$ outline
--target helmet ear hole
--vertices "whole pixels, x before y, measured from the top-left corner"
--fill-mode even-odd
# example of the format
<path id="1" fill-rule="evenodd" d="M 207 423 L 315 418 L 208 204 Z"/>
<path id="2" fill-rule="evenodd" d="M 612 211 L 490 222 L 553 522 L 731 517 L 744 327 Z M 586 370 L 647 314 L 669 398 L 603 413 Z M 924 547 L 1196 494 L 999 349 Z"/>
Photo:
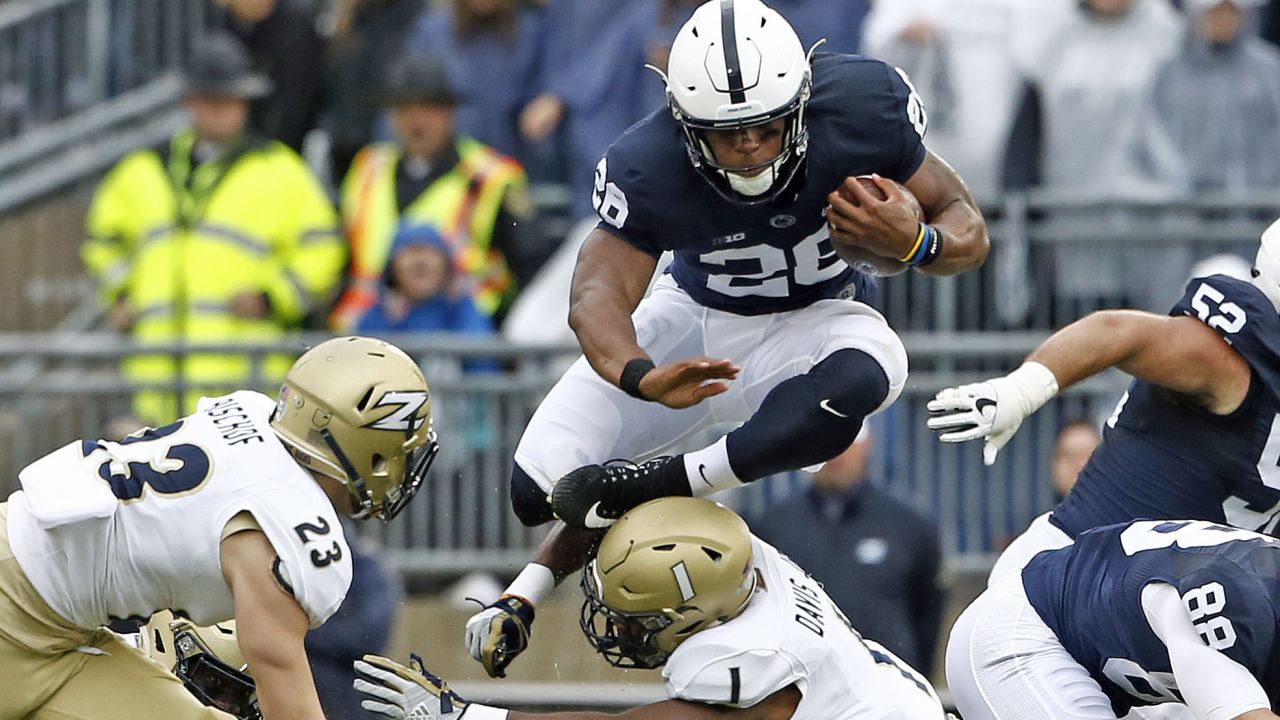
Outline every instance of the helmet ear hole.
<path id="1" fill-rule="evenodd" d="M 388 471 L 388 466 L 387 459 L 381 454 L 375 453 L 372 457 L 372 464 L 373 474 L 376 476 L 385 476 Z"/>

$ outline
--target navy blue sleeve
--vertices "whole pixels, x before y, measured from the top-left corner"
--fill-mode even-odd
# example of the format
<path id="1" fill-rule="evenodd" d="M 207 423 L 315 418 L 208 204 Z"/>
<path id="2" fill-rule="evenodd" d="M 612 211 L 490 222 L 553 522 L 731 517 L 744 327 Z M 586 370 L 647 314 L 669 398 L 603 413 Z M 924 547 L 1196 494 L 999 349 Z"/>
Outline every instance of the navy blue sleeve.
<path id="1" fill-rule="evenodd" d="M 645 121 L 630 130 L 611 146 L 596 167 L 592 195 L 592 204 L 601 220 L 596 227 L 620 238 L 647 254 L 656 257 L 669 248 L 661 240 L 665 234 L 653 231 L 656 224 L 647 208 L 659 199 L 653 196 L 655 184 L 654 177 L 659 176 L 649 164 L 645 151 L 656 152 L 647 138 L 651 135 L 644 126 L 650 121 Z"/>
<path id="2" fill-rule="evenodd" d="M 1280 315 L 1264 294 L 1249 282 L 1222 275 L 1191 279 L 1183 298 L 1169 311 L 1172 316 L 1186 315 L 1196 317 L 1220 334 L 1249 365 L 1262 381 L 1270 394 L 1280 397 Z"/>
<path id="3" fill-rule="evenodd" d="M 899 182 L 907 181 L 922 164 L 926 152 L 923 139 L 927 126 L 927 116 L 922 100 L 902 71 L 886 63 L 858 56 L 820 55 L 814 59 L 814 94 L 810 104 L 815 122 L 829 122 L 831 148 L 836 158 L 855 162 L 858 167 L 840 168 L 851 173 L 875 172 Z"/>

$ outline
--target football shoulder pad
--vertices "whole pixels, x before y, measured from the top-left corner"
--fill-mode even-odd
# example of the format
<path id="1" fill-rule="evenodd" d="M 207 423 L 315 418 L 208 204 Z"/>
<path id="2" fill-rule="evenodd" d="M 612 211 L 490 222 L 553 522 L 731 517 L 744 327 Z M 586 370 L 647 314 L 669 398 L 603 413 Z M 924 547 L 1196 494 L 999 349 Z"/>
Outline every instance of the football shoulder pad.
<path id="1" fill-rule="evenodd" d="M 337 611 L 349 589 L 352 577 L 351 552 L 335 511 L 317 487 L 313 490 L 318 497 L 292 489 L 274 488 L 254 495 L 246 500 L 243 508 L 252 513 L 277 555 L 272 571 L 281 587 L 293 596 L 307 614 L 311 628 L 318 627 Z"/>
<path id="2" fill-rule="evenodd" d="M 664 680 L 669 697 L 689 701 L 743 707 L 754 706 L 774 693 L 800 681 L 802 693 L 804 674 L 785 654 L 773 649 L 730 647 L 724 645 L 701 643 L 690 646 L 698 638 L 691 638 L 674 653 L 663 669 Z"/>

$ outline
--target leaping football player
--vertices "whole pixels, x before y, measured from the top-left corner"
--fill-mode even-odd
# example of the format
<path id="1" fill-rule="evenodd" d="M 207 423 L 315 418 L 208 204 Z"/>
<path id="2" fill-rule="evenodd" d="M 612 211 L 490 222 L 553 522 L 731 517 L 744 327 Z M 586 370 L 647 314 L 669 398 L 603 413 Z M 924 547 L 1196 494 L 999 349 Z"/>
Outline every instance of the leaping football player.
<path id="1" fill-rule="evenodd" d="M 786 470 L 821 464 L 849 447 L 867 417 L 893 403 L 905 384 L 908 362 L 901 341 L 879 313 L 857 299 L 863 280 L 842 258 L 880 258 L 866 266 L 907 266 L 932 275 L 957 274 L 982 264 L 990 246 L 984 221 L 958 174 L 924 147 L 925 109 L 904 74 L 882 61 L 805 49 L 786 19 L 757 0 L 711 0 L 699 7 L 674 40 L 665 79 L 669 103 L 620 136 L 597 166 L 593 200 L 601 220 L 580 251 L 572 284 L 570 320 L 584 354 L 542 401 L 516 449 L 511 481 L 513 510 L 528 526 L 563 519 L 500 600 L 471 618 L 465 632 L 469 653 L 496 677 L 525 646 L 536 603 L 564 576 L 581 567 L 599 531 L 639 503 L 662 496 L 704 496 Z M 742 424 L 707 447 L 676 455 L 707 428 L 723 423 Z M 675 262 L 642 302 L 658 256 L 672 250 Z"/>

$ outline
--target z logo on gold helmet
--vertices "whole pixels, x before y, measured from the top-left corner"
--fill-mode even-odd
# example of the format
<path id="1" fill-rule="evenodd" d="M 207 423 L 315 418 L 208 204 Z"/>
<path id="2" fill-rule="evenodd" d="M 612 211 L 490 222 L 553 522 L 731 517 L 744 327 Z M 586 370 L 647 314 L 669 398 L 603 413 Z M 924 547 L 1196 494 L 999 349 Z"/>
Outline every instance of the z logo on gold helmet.
<path id="1" fill-rule="evenodd" d="M 391 405 L 399 407 L 386 416 L 365 426 L 369 428 L 411 433 L 419 429 L 425 421 L 425 417 L 421 416 L 419 412 L 428 400 L 428 393 L 424 391 L 391 391 L 384 393 L 375 407 L 379 407 Z"/>

